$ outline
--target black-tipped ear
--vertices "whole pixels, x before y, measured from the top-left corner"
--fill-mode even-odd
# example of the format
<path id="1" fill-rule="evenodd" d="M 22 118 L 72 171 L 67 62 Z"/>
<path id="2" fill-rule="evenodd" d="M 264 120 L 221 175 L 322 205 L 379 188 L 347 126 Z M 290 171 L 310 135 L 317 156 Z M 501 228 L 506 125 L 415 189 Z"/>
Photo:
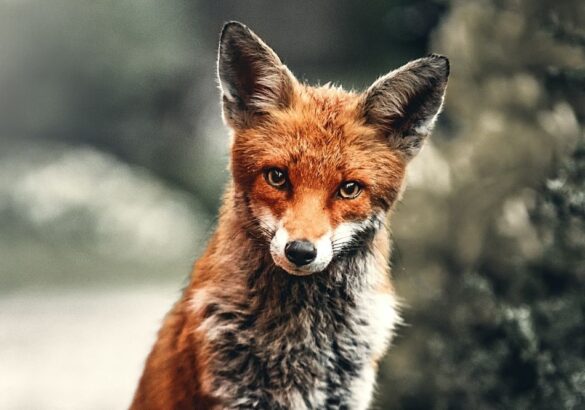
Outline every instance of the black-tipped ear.
<path id="1" fill-rule="evenodd" d="M 224 118 L 227 123 L 233 127 L 242 128 L 249 127 L 256 115 L 264 113 L 275 108 L 283 108 L 289 105 L 293 91 L 294 77 L 271 48 L 266 45 L 260 38 L 243 24 L 236 22 L 230 22 L 224 25 L 221 35 L 218 56 L 218 75 L 221 87 Z"/>
<path id="2" fill-rule="evenodd" d="M 445 56 L 433 55 L 413 61 L 393 71 L 377 80 L 365 93 L 363 106 L 366 122 L 379 128 L 387 135 L 393 147 L 401 151 L 408 160 L 418 153 L 426 138 L 431 132 L 442 106 L 449 74 L 449 61 Z"/>

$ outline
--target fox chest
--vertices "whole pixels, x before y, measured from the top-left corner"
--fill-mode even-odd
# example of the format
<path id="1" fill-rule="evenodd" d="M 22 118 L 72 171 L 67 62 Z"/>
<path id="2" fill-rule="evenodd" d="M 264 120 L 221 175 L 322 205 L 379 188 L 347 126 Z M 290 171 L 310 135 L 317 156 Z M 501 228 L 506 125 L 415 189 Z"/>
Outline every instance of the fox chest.
<path id="1" fill-rule="evenodd" d="M 201 325 L 210 344 L 211 357 L 209 373 L 212 392 L 228 409 L 362 409 L 368 406 L 375 379 L 373 360 L 382 355 L 390 339 L 396 317 L 392 298 L 385 294 L 363 294 L 361 298 L 348 300 L 325 297 L 320 303 L 291 303 L 267 315 L 262 311 L 249 306 L 231 306 L 227 304 L 215 304 Z"/>

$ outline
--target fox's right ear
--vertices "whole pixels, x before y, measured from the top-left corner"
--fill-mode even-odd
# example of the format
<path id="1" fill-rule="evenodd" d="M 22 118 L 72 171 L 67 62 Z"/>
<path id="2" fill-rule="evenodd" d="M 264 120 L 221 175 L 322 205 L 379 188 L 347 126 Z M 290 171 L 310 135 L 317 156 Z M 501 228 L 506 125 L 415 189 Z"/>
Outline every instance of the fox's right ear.
<path id="1" fill-rule="evenodd" d="M 274 51 L 268 46 L 254 33 L 244 25 L 238 22 L 229 22 L 224 25 L 221 35 L 218 54 L 218 74 L 222 95 L 223 116 L 227 124 L 235 128 L 241 129 L 251 126 L 255 118 L 273 109 L 286 107 L 290 104 L 294 88 L 295 78 L 281 61 Z"/>

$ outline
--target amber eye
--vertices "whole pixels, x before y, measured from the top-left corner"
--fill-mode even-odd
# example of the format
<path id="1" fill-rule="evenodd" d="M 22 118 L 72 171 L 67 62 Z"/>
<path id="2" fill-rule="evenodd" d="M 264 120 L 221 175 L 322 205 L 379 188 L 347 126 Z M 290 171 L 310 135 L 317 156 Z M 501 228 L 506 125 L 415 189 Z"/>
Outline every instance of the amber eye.
<path id="1" fill-rule="evenodd" d="M 286 184 L 287 180 L 285 172 L 275 168 L 270 168 L 265 173 L 265 178 L 268 184 L 278 189 L 283 189 Z"/>
<path id="2" fill-rule="evenodd" d="M 338 194 L 340 198 L 347 199 L 353 199 L 357 197 L 360 193 L 362 189 L 359 183 L 352 181 L 344 182 L 339 189 Z"/>

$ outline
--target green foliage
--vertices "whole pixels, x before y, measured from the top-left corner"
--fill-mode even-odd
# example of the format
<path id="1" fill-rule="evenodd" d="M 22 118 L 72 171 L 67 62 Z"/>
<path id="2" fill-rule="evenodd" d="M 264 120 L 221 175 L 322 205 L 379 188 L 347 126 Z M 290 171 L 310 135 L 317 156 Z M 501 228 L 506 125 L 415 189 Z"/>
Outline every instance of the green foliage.
<path id="1" fill-rule="evenodd" d="M 582 329 L 585 318 L 585 141 L 582 129 L 583 116 L 582 93 L 577 92 L 585 63 L 585 56 L 574 31 L 575 21 L 585 22 L 585 14 L 576 2 L 566 1 L 546 8 L 538 1 L 504 1 L 455 2 L 436 35 L 435 47 L 451 57 L 453 73 L 446 103 L 446 118 L 423 162 L 413 164 L 413 182 L 424 181 L 431 162 L 446 164 L 449 180 L 443 189 L 432 188 L 432 176 L 409 192 L 394 221 L 398 253 L 395 272 L 399 291 L 408 304 L 404 311 L 407 323 L 383 367 L 379 408 L 581 408 L 585 403 L 585 334 Z M 572 34 L 559 36 L 559 27 Z"/>
<path id="2" fill-rule="evenodd" d="M 483 408 L 487 407 L 510 408 L 578 408 L 585 403 L 585 336 L 582 325 L 585 319 L 585 142 L 581 141 L 571 157 L 565 160 L 553 179 L 548 180 L 534 201 L 530 219 L 542 249 L 530 258 L 520 258 L 523 237 L 505 240 L 496 232 L 491 232 L 485 240 L 491 249 L 478 259 L 476 269 L 455 275 L 448 288 L 432 309 L 418 311 L 408 320 L 415 329 L 412 337 L 421 338 L 412 366 L 422 375 L 398 400 L 389 403 L 406 408 Z M 402 339 L 399 344 L 410 342 Z"/>

